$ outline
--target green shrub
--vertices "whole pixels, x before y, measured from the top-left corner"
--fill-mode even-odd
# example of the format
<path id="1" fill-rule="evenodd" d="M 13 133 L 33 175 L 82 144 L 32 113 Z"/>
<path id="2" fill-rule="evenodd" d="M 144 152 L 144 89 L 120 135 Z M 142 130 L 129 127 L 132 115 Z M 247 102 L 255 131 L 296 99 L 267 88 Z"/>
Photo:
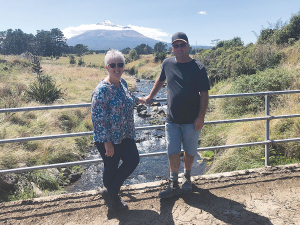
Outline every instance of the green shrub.
<path id="1" fill-rule="evenodd" d="M 268 69 L 268 70 L 252 75 L 239 77 L 237 80 L 233 81 L 231 87 L 226 93 L 249 93 L 256 92 L 275 91 L 279 91 L 286 90 L 290 85 L 290 78 L 287 71 L 283 69 Z M 249 97 L 237 97 L 227 98 L 223 100 L 221 106 L 224 111 L 228 114 L 234 115 L 235 114 L 241 115 L 247 113 L 255 113 L 264 109 L 264 96 L 253 96 Z M 276 105 L 277 96 L 271 96 L 272 101 L 271 104 Z"/>
<path id="2" fill-rule="evenodd" d="M 55 82 L 50 76 L 46 75 L 37 75 L 37 78 L 35 82 L 29 86 L 28 90 L 26 91 L 28 98 L 45 104 L 49 104 L 60 98 L 62 98 L 63 94 L 62 89 L 57 86 Z"/>
<path id="3" fill-rule="evenodd" d="M 74 55 L 70 55 L 69 58 L 69 63 L 72 64 L 76 64 L 75 56 Z"/>
<path id="4" fill-rule="evenodd" d="M 167 53 L 165 52 L 155 52 L 154 55 L 154 61 L 157 62 L 160 60 L 162 62 L 166 57 Z"/>
<path id="5" fill-rule="evenodd" d="M 85 64 L 84 60 L 82 59 L 84 58 L 80 58 L 78 61 L 78 66 L 84 66 Z"/>
<path id="6" fill-rule="evenodd" d="M 215 158 L 214 157 L 214 151 L 203 151 L 201 155 L 201 157 L 205 157 L 211 159 Z"/>
<path id="7" fill-rule="evenodd" d="M 126 61 L 126 63 L 134 61 L 138 59 L 139 57 L 136 50 L 135 49 L 131 49 L 129 52 L 128 57 Z"/>

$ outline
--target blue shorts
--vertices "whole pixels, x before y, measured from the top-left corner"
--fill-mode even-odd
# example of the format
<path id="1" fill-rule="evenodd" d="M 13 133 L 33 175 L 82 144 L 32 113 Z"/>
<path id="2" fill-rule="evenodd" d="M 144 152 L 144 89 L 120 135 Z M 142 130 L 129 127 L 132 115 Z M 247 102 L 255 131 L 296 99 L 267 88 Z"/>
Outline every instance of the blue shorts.
<path id="1" fill-rule="evenodd" d="M 192 156 L 194 156 L 197 154 L 198 142 L 200 134 L 201 129 L 197 131 L 195 131 L 194 126 L 194 124 L 178 124 L 167 122 L 166 121 L 165 126 L 167 149 L 168 155 L 171 155 L 176 154 L 181 152 L 181 146 L 183 146 L 183 150 L 188 154 Z"/>

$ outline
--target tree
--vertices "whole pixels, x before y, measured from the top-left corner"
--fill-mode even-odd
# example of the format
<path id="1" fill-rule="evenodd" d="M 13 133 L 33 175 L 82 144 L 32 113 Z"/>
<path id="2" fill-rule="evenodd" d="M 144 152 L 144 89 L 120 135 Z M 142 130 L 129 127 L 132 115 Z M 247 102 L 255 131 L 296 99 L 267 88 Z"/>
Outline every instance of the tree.
<path id="1" fill-rule="evenodd" d="M 299 13 L 294 15 L 290 20 L 289 24 L 285 25 L 282 29 L 275 33 L 275 40 L 277 44 L 289 43 L 289 39 L 293 38 L 295 41 L 299 40 L 300 36 L 300 11 Z"/>
<path id="2" fill-rule="evenodd" d="M 153 48 L 152 48 L 148 45 L 144 44 L 140 44 L 142 45 L 139 45 L 134 48 L 137 52 L 138 55 L 147 54 L 152 54 L 153 52 Z"/>
<path id="3" fill-rule="evenodd" d="M 124 54 L 129 54 L 129 51 L 132 50 L 128 47 L 126 48 L 124 48 L 121 52 Z"/>
<path id="4" fill-rule="evenodd" d="M 136 50 L 134 49 L 130 50 L 130 51 L 128 55 L 130 61 L 134 61 L 138 59 L 139 57 Z"/>
<path id="5" fill-rule="evenodd" d="M 78 44 L 74 46 L 74 52 L 77 56 L 81 56 L 86 52 L 88 51 L 88 47 L 82 44 Z"/>
<path id="6" fill-rule="evenodd" d="M 68 49 L 68 45 L 66 43 L 66 39 L 63 34 L 64 33 L 57 28 L 54 28 L 50 31 L 38 30 L 36 35 L 35 38 L 35 54 L 45 56 L 61 56 L 64 51 L 65 53 Z"/>
<path id="7" fill-rule="evenodd" d="M 27 51 L 32 51 L 32 49 L 34 41 L 34 36 L 31 34 L 27 35 L 29 34 L 24 33 L 21 29 L 17 29 L 13 31 L 12 29 L 7 29 L 9 30 L 0 33 L 0 51 L 1 53 L 6 55 L 10 54 L 17 55 L 21 54 Z"/>
<path id="8" fill-rule="evenodd" d="M 65 38 L 63 33 L 60 29 L 56 28 L 52 28 L 50 32 L 51 41 L 52 49 L 52 55 L 55 56 L 61 56 L 63 52 L 65 52 L 67 49 L 66 38 Z"/>
<path id="9" fill-rule="evenodd" d="M 235 47 L 244 46 L 244 42 L 242 41 L 240 37 L 234 37 L 233 39 L 229 40 L 219 41 L 216 46 L 216 48 L 224 47 L 226 49 L 231 47 Z"/>
<path id="10" fill-rule="evenodd" d="M 155 44 L 154 48 L 154 52 L 166 52 L 167 48 L 167 44 L 164 44 L 163 42 L 159 42 Z"/>

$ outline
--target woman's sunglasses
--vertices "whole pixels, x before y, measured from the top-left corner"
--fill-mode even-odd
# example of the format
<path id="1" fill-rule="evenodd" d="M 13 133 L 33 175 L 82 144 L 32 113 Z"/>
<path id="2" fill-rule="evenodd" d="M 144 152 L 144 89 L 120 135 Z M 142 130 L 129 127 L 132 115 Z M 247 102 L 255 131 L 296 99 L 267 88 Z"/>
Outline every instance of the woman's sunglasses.
<path id="1" fill-rule="evenodd" d="M 179 47 L 179 45 L 182 49 L 183 48 L 186 46 L 186 43 L 180 43 L 182 44 L 177 44 L 171 45 L 176 49 L 180 48 Z"/>
<path id="2" fill-rule="evenodd" d="M 115 68 L 116 66 L 116 64 L 119 68 L 123 68 L 124 67 L 124 63 L 116 63 L 118 64 L 114 63 L 109 64 L 107 65 L 111 67 L 111 68 Z"/>

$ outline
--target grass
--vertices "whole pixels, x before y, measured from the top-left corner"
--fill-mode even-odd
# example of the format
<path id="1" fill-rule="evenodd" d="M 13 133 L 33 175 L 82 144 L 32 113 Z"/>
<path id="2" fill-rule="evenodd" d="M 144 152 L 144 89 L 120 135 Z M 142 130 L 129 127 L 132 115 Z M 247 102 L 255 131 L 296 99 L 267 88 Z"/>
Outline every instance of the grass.
<path id="1" fill-rule="evenodd" d="M 76 64 L 72 66 L 75 67 L 77 64 L 79 59 L 82 58 L 85 63 L 85 66 L 89 67 L 100 68 L 105 68 L 104 64 L 104 60 L 105 54 L 92 54 L 88 55 L 84 55 L 80 57 L 75 55 L 74 54 L 75 58 Z M 43 57 L 43 59 L 42 63 L 47 64 L 67 66 L 70 66 L 70 60 L 68 56 L 63 56 L 58 59 L 57 59 L 49 57 Z"/>

